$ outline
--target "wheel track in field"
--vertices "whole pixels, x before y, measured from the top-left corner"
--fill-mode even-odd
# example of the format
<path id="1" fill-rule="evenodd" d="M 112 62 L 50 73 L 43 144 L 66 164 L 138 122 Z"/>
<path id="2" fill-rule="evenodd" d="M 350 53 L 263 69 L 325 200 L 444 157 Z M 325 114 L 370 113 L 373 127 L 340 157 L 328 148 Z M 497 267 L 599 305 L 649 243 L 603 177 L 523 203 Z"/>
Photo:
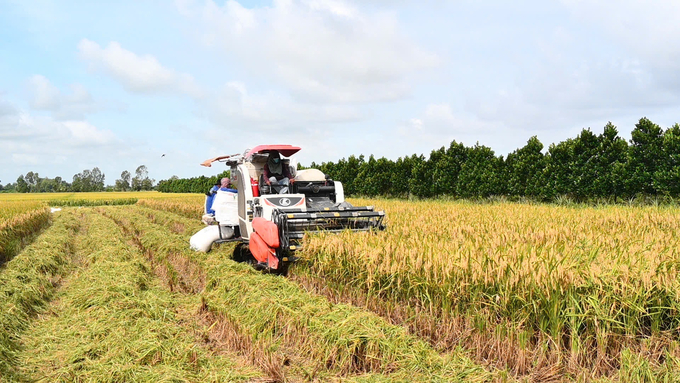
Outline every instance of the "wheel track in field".
<path id="1" fill-rule="evenodd" d="M 239 331 L 237 325 L 227 317 L 215 314 L 210 311 L 205 301 L 201 300 L 197 308 L 193 310 L 185 310 L 183 320 L 188 321 L 195 321 L 201 324 L 206 331 L 193 331 L 197 341 L 216 353 L 234 352 L 242 356 L 243 363 L 252 365 L 264 373 L 271 382 L 283 382 L 288 380 L 282 368 L 286 362 L 272 353 L 266 351 L 262 345 L 255 345 L 250 338 L 242 335 Z M 98 212 L 115 222 L 130 239 L 130 242 L 144 254 L 152 265 L 153 270 L 156 275 L 171 292 L 178 292 L 189 295 L 197 295 L 204 290 L 206 276 L 204 270 L 194 261 L 175 252 L 163 255 L 163 259 L 159 259 L 159 252 L 150 246 L 145 246 L 141 238 L 144 234 L 124 217 L 113 215 L 105 210 L 100 208 Z M 179 233 L 184 231 L 183 225 L 173 225 L 171 231 Z M 147 214 L 146 218 L 153 222 L 156 218 L 151 214 Z"/>
<path id="2" fill-rule="evenodd" d="M 75 252 L 74 247 L 75 239 L 82 227 L 82 221 L 70 214 L 65 218 L 48 228 L 29 245 L 0 268 L 0 381 L 4 376 L 11 380 L 17 375 L 18 353 L 22 350 L 21 337 L 34 319 L 43 312 L 63 284 L 65 276 L 71 271 Z"/>
<path id="3" fill-rule="evenodd" d="M 109 221 L 112 228 L 118 228 L 115 222 L 101 215 L 92 213 L 91 209 L 87 209 L 88 213 L 81 214 L 82 221 L 84 214 L 90 214 L 84 222 L 97 221 L 97 227 L 94 233 L 88 232 L 87 228 L 81 230 L 75 240 L 75 250 L 73 255 L 75 270 L 64 279 L 64 283 L 58 288 L 65 293 L 50 303 L 50 309 L 33 323 L 38 338 L 31 339 L 32 335 L 27 337 L 29 344 L 35 348 L 43 347 L 38 354 L 52 355 L 56 351 L 58 356 L 70 352 L 80 355 L 77 351 L 73 351 L 73 346 L 62 345 L 58 338 L 53 338 L 49 335 L 49 342 L 43 342 L 39 340 L 50 334 L 49 325 L 53 326 L 51 330 L 67 328 L 75 329 L 76 334 L 87 334 L 90 326 L 94 331 L 98 331 L 93 326 L 107 326 L 111 319 L 94 317 L 92 322 L 86 321 L 81 325 L 70 322 L 69 315 L 74 313 L 68 311 L 72 303 L 74 290 L 77 294 L 87 283 L 83 286 L 83 278 L 94 278 L 105 275 L 110 257 L 112 263 L 115 258 L 121 260 L 122 271 L 132 272 L 135 276 L 121 275 L 121 288 L 133 287 L 134 294 L 146 294 L 145 291 L 159 288 L 154 286 L 152 279 L 156 277 L 152 267 L 144 266 L 142 261 L 147 260 L 149 255 L 138 251 L 137 249 L 123 252 L 119 251 L 106 252 L 112 240 L 106 240 L 106 234 L 112 231 L 102 230 Z M 129 375 L 116 375 L 124 372 L 112 370 L 110 374 L 105 370 L 116 367 L 98 366 L 88 359 L 100 357 L 105 350 L 98 350 L 99 345 L 97 340 L 88 337 L 89 341 L 83 344 L 74 343 L 75 348 L 84 347 L 91 349 L 74 360 L 72 355 L 70 360 L 44 360 L 38 363 L 33 363 L 36 356 L 32 353 L 30 348 L 23 351 L 23 360 L 27 365 L 19 379 L 28 381 L 41 380 L 54 380 L 56 376 L 60 376 L 59 380 L 83 379 L 88 380 L 98 380 L 104 377 L 96 373 L 109 375 L 109 379 L 130 379 Z M 185 312 L 186 301 L 175 299 L 169 301 L 164 297 L 149 296 L 157 301 L 147 303 L 153 306 L 159 304 L 166 305 L 166 309 L 176 311 L 168 323 L 157 329 L 149 331 L 166 331 L 167 334 L 157 338 L 157 342 L 161 342 L 158 351 L 147 355 L 136 361 L 137 366 L 132 365 L 132 369 L 144 369 L 144 363 L 153 366 L 158 363 L 171 363 L 165 361 L 168 357 L 163 355 L 163 344 L 174 341 L 175 334 L 190 333 L 195 330 L 195 323 L 186 319 Z M 206 363 L 214 363 L 215 359 L 210 352 L 198 351 L 185 353 L 189 364 L 182 366 L 180 372 L 163 372 L 163 365 L 159 365 L 160 376 L 181 376 L 182 380 L 187 379 L 191 381 L 202 380 L 211 375 L 210 371 L 202 371 L 198 366 Z M 117 282 L 113 280 L 106 281 L 102 280 L 103 286 L 94 286 L 95 290 L 110 292 L 118 289 Z M 236 368 L 232 378 L 241 381 L 245 380 L 263 382 L 272 380 L 268 379 L 238 377 L 242 369 Z M 77 298 L 75 302 L 90 299 L 94 299 L 92 309 L 96 311 L 104 309 L 107 305 L 102 306 L 96 301 L 97 296 Z M 119 310 L 111 313 L 114 318 L 120 316 L 124 319 L 129 305 L 125 304 Z M 201 342 L 197 342 L 196 338 L 192 336 L 192 346 L 188 344 L 179 348 L 185 350 L 189 346 L 193 347 L 198 346 L 208 350 Z M 224 366 L 227 360 L 235 359 L 233 354 L 227 355 L 230 359 L 223 358 L 216 361 L 217 365 Z M 83 364 L 82 371 L 80 367 L 72 367 L 72 363 Z M 95 376 L 87 375 L 94 368 Z M 133 278 L 132 282 L 125 283 L 126 278 Z M 125 244 L 119 241 L 118 249 Z M 66 306 L 61 304 L 60 299 L 64 299 Z M 169 354 L 171 361 L 175 353 Z M 130 317 L 131 323 L 135 323 L 134 319 Z M 148 305 L 143 301 L 139 302 L 143 305 Z M 161 319 L 165 322 L 165 313 Z M 135 334 L 138 338 L 144 334 Z M 246 372 L 246 376 L 254 374 Z M 69 347 L 68 351 L 65 349 L 61 351 L 65 347 Z M 222 376 L 232 376 L 231 373 Z M 113 241 L 116 236 L 113 232 Z M 91 311 L 89 308 L 84 312 Z M 90 307 L 87 303 L 85 307 Z M 205 358 L 210 358 L 209 362 Z M 153 333 L 149 334 L 153 337 Z"/>

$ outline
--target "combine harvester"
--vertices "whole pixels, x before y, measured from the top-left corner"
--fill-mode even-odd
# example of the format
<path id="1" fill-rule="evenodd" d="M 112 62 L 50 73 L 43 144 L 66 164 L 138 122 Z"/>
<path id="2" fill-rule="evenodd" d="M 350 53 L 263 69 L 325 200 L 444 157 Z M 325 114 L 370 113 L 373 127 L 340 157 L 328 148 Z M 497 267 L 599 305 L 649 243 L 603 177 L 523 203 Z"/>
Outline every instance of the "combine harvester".
<path id="1" fill-rule="evenodd" d="M 326 175 L 317 169 L 297 170 L 297 162 L 291 156 L 299 151 L 299 147 L 288 145 L 260 145 L 241 154 L 222 156 L 203 161 L 200 165 L 210 167 L 213 162 L 223 162 L 230 167 L 232 183 L 236 185 L 237 193 L 231 193 L 231 204 L 228 199 L 220 199 L 228 202 L 219 204 L 216 196 L 214 207 L 217 227 L 211 226 L 202 230 L 212 234 L 202 235 L 200 231 L 192 239 L 192 248 L 207 251 L 215 243 L 239 241 L 233 257 L 239 260 L 255 259 L 254 266 L 258 269 L 285 275 L 290 264 L 297 259 L 292 253 L 301 248 L 301 241 L 306 232 L 328 231 L 335 232 L 346 230 L 358 231 L 383 230 L 384 211 L 375 211 L 373 206 L 353 206 L 345 201 L 343 187 L 340 182 L 328 179 Z M 268 185 L 262 173 L 271 153 L 286 157 L 281 159 L 282 166 L 288 168 L 293 181 L 281 194 L 276 192 L 283 187 Z"/>

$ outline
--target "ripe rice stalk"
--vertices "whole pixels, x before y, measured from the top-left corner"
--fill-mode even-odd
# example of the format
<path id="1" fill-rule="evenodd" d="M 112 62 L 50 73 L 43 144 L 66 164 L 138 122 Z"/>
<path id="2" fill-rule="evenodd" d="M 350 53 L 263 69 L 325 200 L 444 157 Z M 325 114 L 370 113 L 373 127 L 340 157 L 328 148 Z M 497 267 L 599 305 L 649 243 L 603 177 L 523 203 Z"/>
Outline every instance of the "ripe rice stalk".
<path id="1" fill-rule="evenodd" d="M 545 351 L 561 364 L 565 353 L 581 363 L 581 367 L 605 375 L 615 373 L 622 346 L 650 336 L 678 340 L 680 299 L 679 294 L 680 238 L 675 234 L 680 227 L 680 210 L 673 208 L 630 208 L 624 207 L 574 208 L 543 205 L 501 204 L 482 205 L 456 202 L 429 201 L 413 202 L 382 200 L 358 200 L 356 204 L 378 205 L 387 211 L 387 231 L 379 234 L 366 233 L 316 234 L 306 239 L 302 256 L 310 261 L 297 268 L 298 272 L 320 280 L 332 282 L 344 291 L 357 290 L 366 296 L 391 301 L 393 305 L 410 305 L 419 311 L 429 311 L 433 317 L 466 316 L 482 332 L 505 326 L 504 334 L 534 333 L 525 343 L 538 347 L 542 339 L 550 339 Z M 598 350 L 596 359 L 589 357 L 591 350 Z"/>
<path id="2" fill-rule="evenodd" d="M 44 309 L 46 302 L 52 298 L 58 279 L 68 272 L 71 258 L 73 238 L 80 226 L 80 222 L 72 212 L 64 212 L 55 223 L 19 254 L 6 264 L 0 272 L 0 376 L 12 376 L 17 365 L 16 355 L 20 347 L 19 337 L 28 326 L 32 317 L 39 313 Z"/>
<path id="3" fill-rule="evenodd" d="M 31 203 L 26 204 L 22 203 L 8 205 L 14 205 L 11 209 L 3 210 L 4 219 L 0 221 L 0 266 L 11 259 L 42 230 L 49 225 L 51 216 L 49 208 L 41 204 Z"/>
<path id="4" fill-rule="evenodd" d="M 167 199 L 143 199 L 138 202 L 138 205 L 147 207 L 158 210 L 171 212 L 190 218 L 200 219 L 204 212 L 204 205 L 205 195 L 193 195 L 190 197 Z"/>

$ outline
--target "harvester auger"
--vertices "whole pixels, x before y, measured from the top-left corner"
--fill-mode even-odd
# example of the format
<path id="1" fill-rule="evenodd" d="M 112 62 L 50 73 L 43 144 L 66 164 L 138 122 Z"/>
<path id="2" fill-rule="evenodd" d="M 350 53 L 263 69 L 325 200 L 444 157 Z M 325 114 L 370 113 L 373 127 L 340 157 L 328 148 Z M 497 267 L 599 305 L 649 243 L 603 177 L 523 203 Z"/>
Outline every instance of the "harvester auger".
<path id="1" fill-rule="evenodd" d="M 217 157 L 204 161 L 201 165 L 210 167 L 213 162 L 223 162 L 230 167 L 231 179 L 237 188 L 238 226 L 227 230 L 225 236 L 221 225 L 216 243 L 238 241 L 234 254 L 236 260 L 251 260 L 256 268 L 275 273 L 286 274 L 290 264 L 296 260 L 294 253 L 302 248 L 302 240 L 305 233 L 322 231 L 339 232 L 347 230 L 358 231 L 383 230 L 384 211 L 375 211 L 373 206 L 353 206 L 345 201 L 342 183 L 327 178 L 325 174 L 316 169 L 298 170 L 296 160 L 290 157 L 299 151 L 299 147 L 288 145 L 261 145 L 240 154 Z M 268 184 L 263 175 L 264 168 L 271 153 L 278 153 L 281 157 L 282 166 L 287 167 L 293 180 L 285 194 L 274 193 L 276 188 Z M 227 237 L 233 232 L 233 237 Z"/>

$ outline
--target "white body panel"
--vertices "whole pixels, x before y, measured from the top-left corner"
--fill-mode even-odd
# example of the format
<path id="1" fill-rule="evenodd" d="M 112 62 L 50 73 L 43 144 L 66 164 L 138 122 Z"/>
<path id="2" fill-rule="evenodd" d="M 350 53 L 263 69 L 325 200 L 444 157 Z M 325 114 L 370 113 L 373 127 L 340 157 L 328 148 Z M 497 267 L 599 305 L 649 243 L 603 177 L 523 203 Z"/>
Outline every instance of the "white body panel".
<path id="1" fill-rule="evenodd" d="M 231 226 L 235 226 L 239 225 L 238 214 L 238 197 L 237 193 L 218 190 L 215 196 L 212 208 L 215 210 L 215 219 L 220 225 Z"/>
<path id="2" fill-rule="evenodd" d="M 253 195 L 252 191 L 250 170 L 246 163 L 237 165 L 238 204 L 238 213 L 241 236 L 245 239 L 249 239 L 250 235 L 253 231 L 252 224 L 252 207 Z"/>
<path id="3" fill-rule="evenodd" d="M 317 169 L 306 169 L 297 171 L 295 178 L 295 181 L 321 181 L 321 182 L 325 181 L 325 174 Z"/>
<path id="4" fill-rule="evenodd" d="M 335 194 L 336 198 L 335 203 L 338 204 L 344 202 L 345 202 L 344 193 L 344 189 L 341 182 L 337 181 L 334 181 L 335 190 Z"/>

